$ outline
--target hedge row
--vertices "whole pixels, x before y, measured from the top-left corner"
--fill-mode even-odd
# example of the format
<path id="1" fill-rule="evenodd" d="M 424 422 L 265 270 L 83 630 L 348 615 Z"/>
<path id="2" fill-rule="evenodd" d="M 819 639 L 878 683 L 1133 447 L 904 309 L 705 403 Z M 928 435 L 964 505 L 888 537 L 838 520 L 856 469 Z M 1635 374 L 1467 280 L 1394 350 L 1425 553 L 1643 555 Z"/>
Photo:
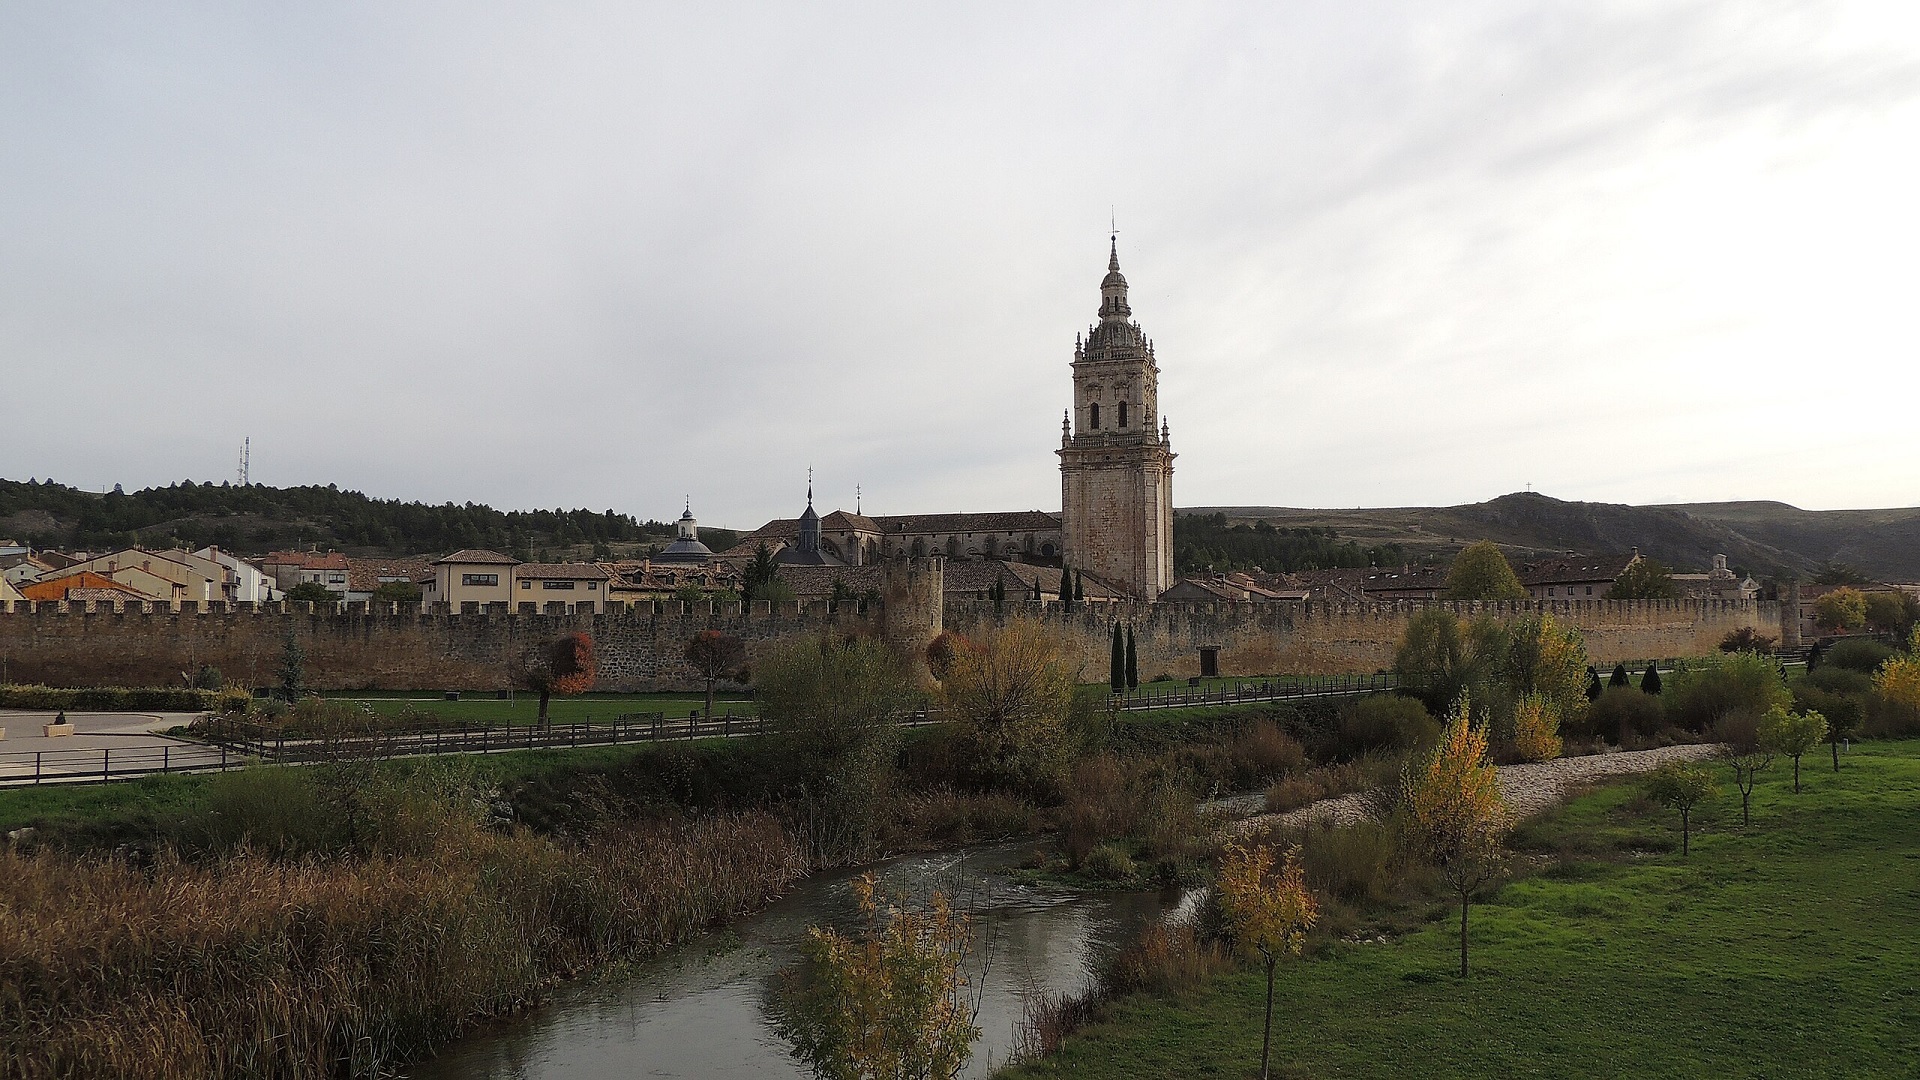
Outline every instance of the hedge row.
<path id="1" fill-rule="evenodd" d="M 224 712 L 245 708 L 251 699 L 245 690 L 231 689 L 218 691 L 186 688 L 141 688 L 119 687 L 87 688 L 60 688 L 35 685 L 0 685 L 0 709 L 99 711 L 211 711 Z"/>

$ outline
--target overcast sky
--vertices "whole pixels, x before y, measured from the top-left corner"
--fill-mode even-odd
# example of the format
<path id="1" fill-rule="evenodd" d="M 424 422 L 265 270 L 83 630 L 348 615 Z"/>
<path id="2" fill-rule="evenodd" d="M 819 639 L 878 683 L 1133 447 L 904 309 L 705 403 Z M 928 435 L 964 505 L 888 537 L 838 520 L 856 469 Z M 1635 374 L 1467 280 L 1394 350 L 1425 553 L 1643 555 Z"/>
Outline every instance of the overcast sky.
<path id="1" fill-rule="evenodd" d="M 1074 337 L 1094 319 L 1113 212 L 1136 317 L 1156 343 L 1177 462 L 1176 504 L 1442 505 L 1533 487 L 1558 497 L 1639 503 L 1774 498 L 1813 508 L 1920 504 L 1920 3 L 1711 3 L 787 4 L 78 4 L 0 6 L 0 474 L 94 487 L 231 478 L 248 435 L 256 482 L 337 484 L 385 497 L 605 509 L 670 519 L 688 494 L 704 521 L 743 527 L 799 511 L 811 463 L 820 504 L 887 513 L 1059 508 L 1056 457 Z"/>

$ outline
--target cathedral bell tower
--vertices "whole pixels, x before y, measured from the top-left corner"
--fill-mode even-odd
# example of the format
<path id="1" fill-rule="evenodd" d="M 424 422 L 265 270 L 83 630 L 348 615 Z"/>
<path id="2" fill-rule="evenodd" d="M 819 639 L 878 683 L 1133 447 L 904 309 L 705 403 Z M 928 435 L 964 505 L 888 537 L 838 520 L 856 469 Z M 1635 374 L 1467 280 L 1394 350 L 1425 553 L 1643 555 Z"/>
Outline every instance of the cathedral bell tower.
<path id="1" fill-rule="evenodd" d="M 1065 559 L 1069 566 L 1126 589 L 1135 598 L 1152 601 L 1172 585 L 1173 557 L 1171 482 L 1173 458 L 1167 427 L 1157 410 L 1157 369 L 1152 344 L 1131 319 L 1127 283 L 1119 268 L 1116 238 L 1110 251 L 1109 271 L 1102 282 L 1099 319 L 1083 340 L 1077 340 L 1073 362 L 1074 408 L 1063 424 L 1061 459 Z"/>

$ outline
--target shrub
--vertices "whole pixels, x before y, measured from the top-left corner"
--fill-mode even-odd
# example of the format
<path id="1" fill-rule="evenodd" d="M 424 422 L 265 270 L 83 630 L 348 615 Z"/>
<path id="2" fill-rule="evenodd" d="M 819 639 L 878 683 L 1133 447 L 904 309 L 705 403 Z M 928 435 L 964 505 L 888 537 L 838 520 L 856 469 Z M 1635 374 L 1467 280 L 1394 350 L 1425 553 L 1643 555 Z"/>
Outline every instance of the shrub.
<path id="1" fill-rule="evenodd" d="M 1608 687 L 1588 708 L 1578 723 L 1578 733 L 1585 737 L 1603 739 L 1618 745 L 1625 745 L 1656 735 L 1666 725 L 1666 711 L 1660 698 L 1623 687 Z"/>
<path id="2" fill-rule="evenodd" d="M 1236 784 L 1242 788 L 1252 788 L 1272 779 L 1296 771 L 1307 763 L 1305 750 L 1298 741 L 1284 731 L 1271 718 L 1254 720 L 1232 744 L 1232 758 L 1236 766 Z"/>
<path id="3" fill-rule="evenodd" d="M 123 711 L 230 712 L 245 708 L 251 699 L 243 689 L 214 690 L 197 688 L 130 688 L 126 687 L 58 688 L 36 685 L 18 686 L 0 686 L 0 708 L 42 711 L 72 710 L 79 711 Z"/>
<path id="4" fill-rule="evenodd" d="M 1898 651 L 1879 641 L 1866 638 L 1853 638 L 1835 642 L 1826 652 L 1823 667 L 1834 667 L 1870 675 L 1877 671 L 1886 661 L 1898 655 Z"/>
<path id="5" fill-rule="evenodd" d="M 1080 761 L 1074 766 L 1067 786 L 1068 798 L 1061 811 L 1061 843 L 1070 867 L 1079 868 L 1096 845 L 1104 841 L 1127 835 L 1133 830 L 1138 818 L 1138 809 L 1132 782 L 1136 779 L 1117 756 L 1104 754 Z"/>
<path id="6" fill-rule="evenodd" d="M 1721 652 L 1753 652 L 1768 653 L 1772 651 L 1777 640 L 1774 636 L 1762 634 L 1751 626 L 1743 626 L 1725 635 L 1720 642 L 1718 647 Z"/>
<path id="7" fill-rule="evenodd" d="M 1376 821 L 1364 821 L 1339 827 L 1328 823 L 1315 823 L 1306 830 L 1301 847 L 1307 880 L 1315 890 L 1349 903 L 1380 902 L 1394 892 L 1394 873 L 1398 850 L 1398 837 L 1390 824 Z"/>
<path id="8" fill-rule="evenodd" d="M 1336 756 L 1349 757 L 1380 750 L 1407 750 L 1432 744 L 1438 738 L 1439 726 L 1418 699 L 1391 694 L 1372 694 L 1357 699 L 1343 706 L 1339 714 Z"/>
<path id="9" fill-rule="evenodd" d="M 1668 719 L 1692 732 L 1710 731 L 1722 718 L 1737 712 L 1763 715 L 1776 706 L 1786 704 L 1790 699 L 1779 665 L 1770 658 L 1750 653 L 1732 653 L 1713 657 L 1676 672 L 1664 696 Z"/>
<path id="10" fill-rule="evenodd" d="M 1106 880 L 1124 880 L 1133 878 L 1137 872 L 1136 865 L 1125 849 L 1117 843 L 1110 842 L 1096 845 L 1088 854 L 1085 861 L 1085 869 L 1094 876 Z"/>
<path id="11" fill-rule="evenodd" d="M 1807 686 L 1832 694 L 1864 694 L 1874 690 L 1874 680 L 1872 676 L 1856 669 L 1834 665 L 1823 665 L 1809 671 L 1795 683 L 1796 693 L 1801 686 Z"/>
<path id="12" fill-rule="evenodd" d="M 1229 957 L 1214 944 L 1202 941 L 1190 923 L 1169 925 L 1163 922 L 1152 922 L 1141 928 L 1138 936 L 1117 951 L 1103 972 L 1102 986 L 1114 994 L 1141 992 L 1175 993 L 1197 987 L 1230 965 Z"/>

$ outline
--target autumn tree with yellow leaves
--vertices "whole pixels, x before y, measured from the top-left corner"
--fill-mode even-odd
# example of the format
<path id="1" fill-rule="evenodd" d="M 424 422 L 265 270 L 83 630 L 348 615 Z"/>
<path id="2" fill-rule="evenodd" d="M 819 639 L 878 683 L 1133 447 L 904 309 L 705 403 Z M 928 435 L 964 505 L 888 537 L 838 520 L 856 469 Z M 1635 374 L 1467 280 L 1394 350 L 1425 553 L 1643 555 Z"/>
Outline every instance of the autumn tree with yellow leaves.
<path id="1" fill-rule="evenodd" d="M 1910 637 L 1908 652 L 1887 661 L 1874 676 L 1874 687 L 1886 701 L 1911 711 L 1920 712 L 1920 627 Z"/>
<path id="2" fill-rule="evenodd" d="M 980 1000 L 964 968 L 972 947 L 972 918 L 938 892 L 919 905 L 882 892 L 869 872 L 852 883 L 866 925 L 852 935 L 829 928 L 810 927 L 801 946 L 803 964 L 783 1002 L 778 1025 L 800 1059 L 822 1080 L 950 1080 L 963 1068 L 980 1033 L 975 1024 Z"/>
<path id="3" fill-rule="evenodd" d="M 1271 846 L 1228 844 L 1217 878 L 1221 899 L 1239 944 L 1256 952 L 1264 964 L 1266 979 L 1266 999 L 1260 1071 L 1261 1080 L 1268 1080 L 1275 971 L 1280 958 L 1301 953 L 1306 933 L 1318 918 L 1317 904 L 1305 881 L 1298 849 L 1289 850 L 1277 867 L 1275 853 Z"/>
<path id="4" fill-rule="evenodd" d="M 1539 693 L 1532 693 L 1521 699 L 1515 709 L 1513 746 L 1517 756 L 1526 761 L 1544 761 L 1559 758 L 1563 749 L 1563 741 L 1560 735 L 1560 708 L 1554 701 Z"/>
<path id="5" fill-rule="evenodd" d="M 1424 857 L 1438 868 L 1460 901 L 1460 976 L 1468 976 L 1468 912 L 1472 894 L 1496 878 L 1505 862 L 1505 839 L 1514 820 L 1500 793 L 1497 770 L 1487 761 L 1487 737 L 1484 725 L 1472 724 L 1469 695 L 1462 694 L 1452 709 L 1442 739 L 1432 752 L 1409 767 L 1402 779 L 1403 799 L 1411 834 Z"/>

